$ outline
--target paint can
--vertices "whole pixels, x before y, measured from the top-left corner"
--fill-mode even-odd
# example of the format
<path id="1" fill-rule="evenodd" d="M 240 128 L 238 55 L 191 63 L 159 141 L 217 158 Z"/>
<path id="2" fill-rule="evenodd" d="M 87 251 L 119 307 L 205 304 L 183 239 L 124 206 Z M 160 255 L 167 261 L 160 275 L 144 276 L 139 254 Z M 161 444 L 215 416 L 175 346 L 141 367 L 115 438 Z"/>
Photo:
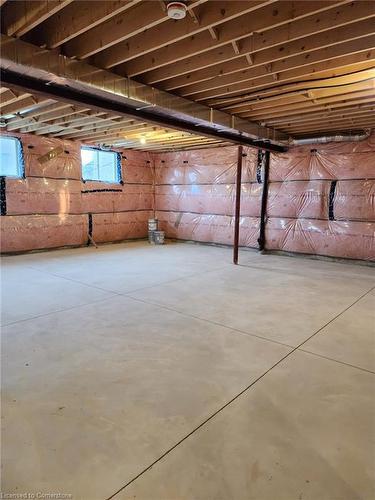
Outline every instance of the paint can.
<path id="1" fill-rule="evenodd" d="M 155 243 L 154 231 L 149 231 L 148 233 L 148 237 L 149 243 L 154 245 Z"/>
<path id="2" fill-rule="evenodd" d="M 153 232 L 154 236 L 154 244 L 160 245 L 164 244 L 165 234 L 165 232 L 163 231 L 155 231 Z"/>
<path id="3" fill-rule="evenodd" d="M 152 219 L 148 219 L 148 230 L 149 232 L 153 231 L 157 231 L 158 227 L 158 220 L 154 218 L 150 218 Z"/>

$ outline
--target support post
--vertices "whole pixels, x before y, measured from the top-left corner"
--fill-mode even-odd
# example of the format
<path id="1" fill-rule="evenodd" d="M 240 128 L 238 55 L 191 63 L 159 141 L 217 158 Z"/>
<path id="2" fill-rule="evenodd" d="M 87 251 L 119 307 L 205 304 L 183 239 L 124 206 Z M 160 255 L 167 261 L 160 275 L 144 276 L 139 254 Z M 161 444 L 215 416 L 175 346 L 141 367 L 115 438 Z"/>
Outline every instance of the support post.
<path id="1" fill-rule="evenodd" d="M 265 237 L 266 215 L 267 205 L 268 191 L 269 175 L 270 155 L 270 151 L 261 151 L 259 150 L 258 154 L 262 155 L 263 177 L 263 187 L 261 204 L 260 225 L 260 229 L 258 241 L 260 251 L 263 251 L 265 247 Z"/>
<path id="2" fill-rule="evenodd" d="M 241 144 L 238 148 L 237 170 L 236 177 L 236 186 L 235 209 L 234 232 L 233 257 L 233 263 L 237 265 L 238 263 L 239 234 L 240 214 L 241 192 L 242 167 L 243 148 Z"/>

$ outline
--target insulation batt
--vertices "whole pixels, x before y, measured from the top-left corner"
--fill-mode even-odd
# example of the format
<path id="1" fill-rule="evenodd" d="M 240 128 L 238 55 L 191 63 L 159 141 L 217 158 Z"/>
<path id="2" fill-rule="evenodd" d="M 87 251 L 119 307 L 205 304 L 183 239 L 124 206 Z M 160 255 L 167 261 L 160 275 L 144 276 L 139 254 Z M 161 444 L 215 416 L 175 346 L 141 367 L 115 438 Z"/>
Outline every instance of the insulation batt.
<path id="1" fill-rule="evenodd" d="M 201 185 L 193 184 L 191 185 L 179 185 L 173 186 L 167 185 L 155 186 L 155 199 L 156 207 L 163 207 L 163 210 L 173 211 L 192 212 L 204 214 L 232 215 L 235 201 L 235 184 L 223 184 Z M 262 189 L 261 184 L 242 184 L 241 189 L 241 202 L 243 214 L 250 216 L 260 216 L 260 204 Z"/>
<path id="2" fill-rule="evenodd" d="M 74 246 L 84 245 L 87 241 L 88 227 L 88 220 L 86 215 L 71 215 L 63 214 L 61 215 L 32 215 L 6 216 L 1 218 L 1 246 L 2 252 L 15 252 L 60 247 L 69 245 Z"/>
<path id="3" fill-rule="evenodd" d="M 135 211 L 133 212 L 94 214 L 92 215 L 93 223 L 93 239 L 98 243 L 114 241 L 119 241 L 129 239 L 144 238 L 147 234 L 147 222 L 149 218 L 153 217 L 153 211 Z"/>
<path id="4" fill-rule="evenodd" d="M 322 181 L 302 181 L 298 182 L 269 183 L 267 214 L 271 217 L 284 217 L 322 219 L 327 218 L 328 214 L 328 205 L 330 186 L 330 182 Z"/>
<path id="5" fill-rule="evenodd" d="M 129 185 L 109 184 L 104 187 L 102 183 L 90 183 L 83 184 L 84 191 L 82 194 L 82 206 L 83 212 L 117 212 L 143 210 L 153 210 L 153 186 L 145 184 L 137 185 Z M 94 191 L 101 189 L 112 189 L 117 191 Z"/>
<path id="6" fill-rule="evenodd" d="M 1 251 L 9 252 L 87 243 L 90 213 L 92 222 L 92 237 L 99 242 L 147 237 L 147 219 L 156 215 L 167 237 L 232 245 L 233 241 L 235 186 L 238 148 L 234 146 L 182 152 L 154 153 L 120 150 L 123 185 L 89 181 L 81 182 L 80 143 L 31 135 L 8 133 L 22 140 L 25 162 L 25 179 L 6 179 L 6 215 L 1 218 Z M 375 200 L 375 133 L 368 140 L 357 143 L 338 143 L 310 145 L 290 148 L 286 154 L 271 154 L 266 225 L 266 249 L 277 250 L 370 260 L 374 260 Z M 244 147 L 241 200 L 240 241 L 241 246 L 256 247 L 259 234 L 259 218 L 263 185 L 257 171 L 257 150 Z"/>
<path id="7" fill-rule="evenodd" d="M 88 242 L 89 220 L 89 213 L 92 214 L 93 230 L 100 242 L 117 241 L 128 238 L 147 237 L 147 217 L 145 210 L 153 210 L 153 177 L 152 158 L 150 154 L 136 151 L 121 151 L 121 166 L 124 185 L 99 182 L 83 182 L 81 178 L 81 164 L 80 143 L 23 134 L 4 134 L 13 137 L 17 137 L 21 140 L 24 156 L 25 178 L 16 179 L 8 177 L 5 182 L 6 190 L 6 215 L 1 217 L 1 252 L 14 252 L 56 247 L 84 245 Z M 104 228 L 100 212 L 108 213 L 105 223 L 109 226 Z M 129 211 L 129 215 L 122 215 L 123 211 Z M 88 194 L 81 191 L 94 190 Z M 94 228 L 97 221 L 98 227 Z"/>
<path id="8" fill-rule="evenodd" d="M 34 178 L 30 177 L 25 179 L 16 179 L 8 178 L 6 181 L 6 189 L 7 211 L 7 215 L 28 214 L 78 214 L 82 213 L 81 198 L 81 181 L 75 180 L 64 180 L 41 178 Z"/>
<path id="9" fill-rule="evenodd" d="M 335 152 L 330 152 L 322 149 L 320 144 L 316 145 L 312 144 L 303 148 L 290 148 L 287 153 L 275 154 L 271 155 L 270 181 L 313 180 L 327 179 L 329 180 L 367 178 L 375 179 L 375 162 L 374 155 L 375 151 L 351 152 L 341 153 L 337 151 L 339 145 L 335 145 Z M 344 147 L 344 150 L 348 151 L 348 147 Z"/>
<path id="10" fill-rule="evenodd" d="M 369 260 L 374 260 L 373 247 L 374 243 L 375 137 L 374 133 L 368 140 L 358 143 L 341 143 L 319 144 L 290 148 L 287 153 L 271 154 L 266 227 L 266 248 L 270 249 Z M 237 162 L 237 146 L 176 153 L 155 154 L 155 205 L 162 228 L 169 237 L 209 242 L 233 244 L 233 216 L 236 168 Z M 241 214 L 240 245 L 256 247 L 259 234 L 255 229 L 260 220 L 250 218 L 259 216 L 263 184 L 256 184 L 257 151 L 245 147 L 241 193 Z M 335 220 L 329 220 L 332 181 L 337 181 L 334 187 L 331 209 Z M 246 225 L 247 219 L 253 222 Z"/>
<path id="11" fill-rule="evenodd" d="M 229 245 L 233 244 L 233 230 L 234 218 L 230 216 L 202 214 L 195 214 L 184 212 L 179 213 L 173 212 L 162 212 L 156 211 L 155 215 L 159 222 L 159 229 L 165 231 L 169 237 L 185 240 L 204 242 L 211 242 Z M 240 244 L 243 246 L 255 247 L 257 243 L 257 239 L 259 235 L 259 218 L 241 217 L 240 224 Z"/>
<path id="12" fill-rule="evenodd" d="M 155 154 L 155 183 L 175 185 L 182 184 L 186 185 L 213 184 L 222 184 L 235 183 L 237 163 L 237 147 L 221 147 L 202 150 L 169 153 Z M 245 157 L 243 161 L 242 182 L 256 182 L 256 163 L 257 151 L 250 148 L 244 148 Z"/>
<path id="13" fill-rule="evenodd" d="M 341 221 L 331 221 L 295 219 L 274 218 L 276 219 L 269 219 L 266 226 L 266 234 L 267 248 L 274 250 L 281 250 L 300 253 L 346 258 L 368 260 L 375 260 L 375 245 L 374 224 L 365 222 Z"/>
<path id="14" fill-rule="evenodd" d="M 359 220 L 375 222 L 375 179 L 369 179 L 367 180 L 348 180 L 338 181 L 337 184 L 334 199 L 334 214 L 336 219 L 349 220 Z"/>

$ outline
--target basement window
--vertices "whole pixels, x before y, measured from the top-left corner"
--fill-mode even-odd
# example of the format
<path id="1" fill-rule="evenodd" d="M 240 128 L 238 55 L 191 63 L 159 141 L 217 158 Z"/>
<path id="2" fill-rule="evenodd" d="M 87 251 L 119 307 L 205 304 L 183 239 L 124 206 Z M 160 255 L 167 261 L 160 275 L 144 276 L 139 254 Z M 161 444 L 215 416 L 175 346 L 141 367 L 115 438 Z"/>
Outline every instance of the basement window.
<path id="1" fill-rule="evenodd" d="M 104 151 L 95 148 L 81 147 L 82 175 L 83 180 L 88 180 L 99 181 L 109 183 L 121 183 L 121 156 L 119 153 L 112 151 Z"/>
<path id="2" fill-rule="evenodd" d="M 22 148 L 21 141 L 17 138 L 13 137 L 1 136 L 0 139 L 0 176 L 14 177 L 18 178 L 23 177 L 24 171 L 24 165 Z"/>

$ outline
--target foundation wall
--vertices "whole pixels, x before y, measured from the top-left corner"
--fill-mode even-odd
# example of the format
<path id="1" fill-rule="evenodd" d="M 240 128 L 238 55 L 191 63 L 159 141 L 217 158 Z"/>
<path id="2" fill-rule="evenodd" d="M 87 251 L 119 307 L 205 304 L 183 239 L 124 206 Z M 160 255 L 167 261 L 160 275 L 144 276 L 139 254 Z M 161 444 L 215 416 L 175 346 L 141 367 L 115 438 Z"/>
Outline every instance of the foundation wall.
<path id="1" fill-rule="evenodd" d="M 365 260 L 375 260 L 375 134 L 367 140 L 359 143 L 336 143 L 290 148 L 286 154 L 271 154 L 270 161 L 266 223 L 266 249 Z M 170 237 L 181 239 L 227 244 L 233 244 L 233 235 L 237 146 L 186 152 L 155 154 L 155 208 L 160 227 Z M 257 247 L 259 234 L 261 198 L 263 189 L 263 173 L 260 169 L 257 150 L 244 147 L 243 171 L 241 193 L 240 246 Z"/>
<path id="2" fill-rule="evenodd" d="M 21 140 L 24 160 L 24 178 L 17 178 L 6 177 L 2 179 L 1 252 L 16 252 L 57 247 L 86 245 L 89 241 L 89 235 L 97 242 L 106 242 L 137 238 L 147 237 L 147 219 L 153 216 L 153 168 L 151 155 L 143 152 L 118 150 L 121 155 L 121 165 L 122 183 L 107 183 L 81 180 L 81 170 L 80 143 L 47 138 L 24 134 L 8 134 Z"/>
<path id="3" fill-rule="evenodd" d="M 25 177 L 21 179 L 2 178 L 1 252 L 11 252 L 87 244 L 90 235 L 97 243 L 147 237 L 147 219 L 155 215 L 159 220 L 159 229 L 166 231 L 166 237 L 231 245 L 233 241 L 236 168 L 238 150 L 236 146 L 181 152 L 153 154 L 135 151 L 121 151 L 122 185 L 81 180 L 80 143 L 23 134 L 8 134 L 21 138 L 25 164 Z M 375 260 L 375 134 L 365 142 L 318 145 L 290 148 L 286 154 L 271 154 L 266 222 L 266 249 L 356 259 Z M 256 149 L 244 148 L 241 196 L 240 245 L 257 249 L 260 226 L 260 211 L 263 188 L 263 172 Z"/>
<path id="4" fill-rule="evenodd" d="M 235 146 L 174 153 L 162 153 L 154 155 L 155 173 L 155 214 L 159 221 L 159 228 L 165 231 L 167 236 L 179 239 L 226 244 L 232 244 L 233 236 L 235 189 L 238 150 Z M 257 150 L 250 148 L 244 148 L 243 167 L 241 191 L 242 207 L 240 226 L 241 245 L 256 248 L 259 229 L 260 203 L 262 192 L 261 180 L 257 176 Z"/>
<path id="5" fill-rule="evenodd" d="M 266 248 L 271 249 L 344 258 L 367 260 L 375 260 L 375 135 L 373 134 L 368 140 L 356 143 L 340 143 L 318 144 L 292 148 L 285 154 L 271 154 L 269 196 L 267 212 L 268 217 L 266 227 Z"/>

